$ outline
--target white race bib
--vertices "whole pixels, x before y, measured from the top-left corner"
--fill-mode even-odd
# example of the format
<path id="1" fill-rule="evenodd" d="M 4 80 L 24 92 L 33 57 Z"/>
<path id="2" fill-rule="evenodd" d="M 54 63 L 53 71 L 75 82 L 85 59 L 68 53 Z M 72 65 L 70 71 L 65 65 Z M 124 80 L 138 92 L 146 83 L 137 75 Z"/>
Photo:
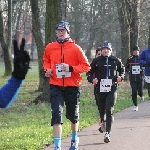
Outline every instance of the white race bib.
<path id="1" fill-rule="evenodd" d="M 101 79 L 100 86 L 100 92 L 110 92 L 111 90 L 112 83 L 112 79 Z"/>
<path id="2" fill-rule="evenodd" d="M 150 76 L 145 76 L 145 82 L 150 83 Z"/>
<path id="3" fill-rule="evenodd" d="M 66 72 L 61 70 L 61 66 L 62 68 L 63 64 L 56 64 L 56 72 L 57 78 L 71 77 L 71 72 Z"/>
<path id="4" fill-rule="evenodd" d="M 132 74 L 140 74 L 140 65 L 136 65 L 138 66 L 132 66 Z"/>

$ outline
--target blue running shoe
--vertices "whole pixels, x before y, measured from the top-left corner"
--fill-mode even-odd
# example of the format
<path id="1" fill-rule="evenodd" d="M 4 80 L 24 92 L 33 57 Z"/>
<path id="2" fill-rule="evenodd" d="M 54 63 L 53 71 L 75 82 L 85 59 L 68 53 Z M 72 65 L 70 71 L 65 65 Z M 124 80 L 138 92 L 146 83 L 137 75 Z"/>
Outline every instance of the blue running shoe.
<path id="1" fill-rule="evenodd" d="M 77 141 L 73 141 L 72 139 L 71 144 L 71 148 L 70 146 L 69 150 L 78 150 L 79 137 Z"/>
<path id="2" fill-rule="evenodd" d="M 56 150 L 61 150 L 61 148 L 57 146 L 53 149 Z"/>

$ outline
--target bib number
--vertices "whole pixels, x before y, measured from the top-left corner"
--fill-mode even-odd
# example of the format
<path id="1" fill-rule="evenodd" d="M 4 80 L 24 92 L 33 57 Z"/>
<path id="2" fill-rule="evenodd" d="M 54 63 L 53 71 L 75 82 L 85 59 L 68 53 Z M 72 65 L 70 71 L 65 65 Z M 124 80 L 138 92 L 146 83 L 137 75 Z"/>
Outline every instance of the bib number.
<path id="1" fill-rule="evenodd" d="M 145 76 L 145 82 L 150 83 L 150 76 Z"/>
<path id="2" fill-rule="evenodd" d="M 110 92 L 111 90 L 112 83 L 112 79 L 101 79 L 100 86 L 100 92 Z"/>
<path id="3" fill-rule="evenodd" d="M 140 74 L 140 66 L 138 65 L 136 66 L 132 66 L 132 74 Z"/>
<path id="4" fill-rule="evenodd" d="M 66 72 L 61 70 L 61 67 L 64 65 L 62 64 L 56 64 L 56 72 L 57 78 L 60 78 L 71 77 L 71 72 Z"/>

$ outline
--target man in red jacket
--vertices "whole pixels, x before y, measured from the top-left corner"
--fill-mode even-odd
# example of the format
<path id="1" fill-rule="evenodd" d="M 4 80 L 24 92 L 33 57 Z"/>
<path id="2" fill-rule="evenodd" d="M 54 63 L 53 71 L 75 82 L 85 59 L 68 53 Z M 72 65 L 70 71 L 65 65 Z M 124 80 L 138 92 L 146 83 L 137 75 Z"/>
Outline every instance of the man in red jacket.
<path id="1" fill-rule="evenodd" d="M 54 138 L 55 148 L 54 150 L 61 150 L 61 145 L 62 123 L 63 125 L 62 116 L 64 104 L 65 102 L 66 108 L 66 117 L 70 120 L 71 124 L 72 135 L 71 144 L 69 150 L 78 150 L 78 138 L 77 134 L 79 123 L 79 114 L 80 90 L 79 88 L 81 84 L 82 80 L 82 73 L 90 70 L 90 65 L 81 47 L 74 43 L 74 41 L 69 37 L 70 30 L 69 28 L 70 26 L 68 22 L 60 21 L 56 26 L 56 33 L 57 37 L 55 42 L 50 43 L 46 46 L 43 57 L 43 65 L 45 72 L 45 77 L 49 77 L 50 89 L 50 99 L 52 114 L 51 124 L 53 127 Z"/>

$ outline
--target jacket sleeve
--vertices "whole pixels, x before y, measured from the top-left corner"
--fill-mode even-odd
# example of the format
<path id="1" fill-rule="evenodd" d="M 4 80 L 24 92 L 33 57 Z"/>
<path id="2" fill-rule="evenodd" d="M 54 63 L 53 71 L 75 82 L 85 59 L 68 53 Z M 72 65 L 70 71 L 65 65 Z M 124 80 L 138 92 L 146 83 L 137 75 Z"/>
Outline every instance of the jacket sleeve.
<path id="1" fill-rule="evenodd" d="M 125 70 L 128 74 L 130 71 L 130 67 L 129 60 L 128 58 L 125 66 Z"/>
<path id="2" fill-rule="evenodd" d="M 23 80 L 21 80 L 17 79 L 12 76 L 13 77 L 10 77 L 7 83 L 3 85 L 0 89 L 0 108 L 8 108 L 15 100 L 18 95 L 20 88 L 23 82 Z"/>
<path id="3" fill-rule="evenodd" d="M 117 70 L 119 73 L 119 77 L 120 75 L 123 81 L 125 74 L 125 68 L 123 64 L 120 59 L 118 59 L 118 63 Z"/>
<path id="4" fill-rule="evenodd" d="M 88 82 L 93 83 L 93 79 L 95 78 L 95 67 L 96 67 L 95 63 L 95 59 L 94 58 L 91 64 L 90 65 L 91 67 L 90 72 L 89 70 L 86 74 Z"/>
<path id="5" fill-rule="evenodd" d="M 77 46 L 76 49 L 77 47 L 76 51 L 77 49 L 76 53 L 77 51 L 77 59 L 79 63 L 77 64 L 80 64 L 76 66 L 72 66 L 73 68 L 73 72 L 78 73 L 88 72 L 90 69 L 90 65 L 86 56 L 85 55 L 85 54 L 81 48 L 82 47 Z"/>
<path id="6" fill-rule="evenodd" d="M 45 72 L 47 69 L 51 69 L 51 65 L 50 56 L 48 52 L 49 46 L 51 44 L 47 45 L 44 51 L 43 58 L 43 66 Z"/>
<path id="7" fill-rule="evenodd" d="M 146 62 L 145 52 L 143 51 L 142 51 L 138 58 L 138 62 L 142 65 L 145 66 Z"/>

